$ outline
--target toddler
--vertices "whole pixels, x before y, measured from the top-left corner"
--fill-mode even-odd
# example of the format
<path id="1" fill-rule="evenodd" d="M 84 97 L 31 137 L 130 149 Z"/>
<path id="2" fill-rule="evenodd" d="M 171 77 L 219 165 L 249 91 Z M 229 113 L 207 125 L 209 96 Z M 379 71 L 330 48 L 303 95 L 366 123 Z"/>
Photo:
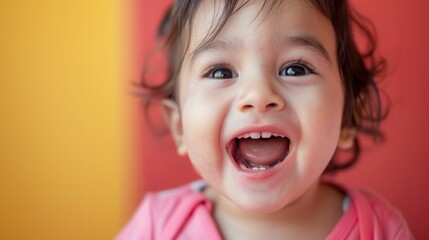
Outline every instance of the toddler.
<path id="1" fill-rule="evenodd" d="M 358 133 L 367 133 L 380 138 L 378 126 L 383 117 L 377 88 L 374 78 L 384 63 L 374 58 L 374 39 L 360 16 L 351 11 L 346 0 L 176 0 L 160 26 L 159 37 L 168 53 L 168 78 L 161 85 L 153 85 L 143 76 L 142 86 L 153 99 L 161 99 L 165 118 L 180 155 L 187 155 L 203 180 L 175 189 L 147 195 L 132 219 L 116 239 L 361 239 L 413 239 L 412 235 L 400 213 L 374 194 L 325 180 L 323 176 L 351 166 L 357 159 L 359 152 Z M 368 39 L 369 51 L 360 54 L 353 38 L 352 25 Z M 345 160 L 339 152 L 350 152 Z"/>

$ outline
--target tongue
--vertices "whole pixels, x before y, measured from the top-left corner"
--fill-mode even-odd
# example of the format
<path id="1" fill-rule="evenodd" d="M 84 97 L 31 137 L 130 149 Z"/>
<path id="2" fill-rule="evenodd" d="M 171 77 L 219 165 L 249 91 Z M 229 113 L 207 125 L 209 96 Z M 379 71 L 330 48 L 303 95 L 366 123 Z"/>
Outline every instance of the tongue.
<path id="1" fill-rule="evenodd" d="M 248 138 L 246 139 L 240 139 L 238 142 L 238 147 L 240 151 L 243 158 L 250 162 L 254 164 L 268 166 L 274 164 L 278 161 L 283 159 L 286 155 L 288 151 L 289 143 L 288 138 L 275 137 L 265 139 L 252 139 Z"/>

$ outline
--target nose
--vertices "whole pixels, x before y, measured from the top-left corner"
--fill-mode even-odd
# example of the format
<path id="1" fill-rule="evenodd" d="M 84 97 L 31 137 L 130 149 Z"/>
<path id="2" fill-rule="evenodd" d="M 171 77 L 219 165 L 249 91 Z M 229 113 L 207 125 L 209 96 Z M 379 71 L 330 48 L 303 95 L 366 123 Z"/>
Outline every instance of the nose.
<path id="1" fill-rule="evenodd" d="M 277 111 L 283 109 L 285 106 L 285 101 L 283 97 L 273 85 L 269 80 L 262 80 L 258 81 L 247 82 L 247 87 L 243 88 L 243 93 L 240 97 L 238 103 L 239 110 L 242 112 L 251 111 L 263 112 L 270 111 Z"/>

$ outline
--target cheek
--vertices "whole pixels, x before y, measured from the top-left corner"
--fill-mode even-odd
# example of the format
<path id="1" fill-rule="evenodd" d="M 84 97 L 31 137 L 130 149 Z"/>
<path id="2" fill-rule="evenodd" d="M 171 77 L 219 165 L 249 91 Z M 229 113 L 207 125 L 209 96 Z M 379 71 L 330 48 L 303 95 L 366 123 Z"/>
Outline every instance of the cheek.
<path id="1" fill-rule="evenodd" d="M 196 81 L 186 84 L 182 92 L 181 99 L 182 121 L 185 137 L 189 142 L 191 144 L 195 144 L 203 146 L 208 145 L 205 143 L 210 143 L 215 147 L 219 144 L 220 138 L 220 134 L 224 120 L 230 106 L 227 94 L 220 88 L 216 82 L 204 81 Z"/>
<path id="2" fill-rule="evenodd" d="M 326 95 L 314 100 L 313 104 L 305 106 L 307 110 L 304 114 L 308 115 L 304 119 L 304 123 L 306 124 L 309 131 L 313 133 L 316 139 L 324 138 L 329 137 L 325 140 L 330 140 L 333 136 L 337 137 L 340 130 L 341 124 L 343 104 L 342 103 L 342 98 L 334 97 L 333 93 L 332 95 Z"/>
<path id="3" fill-rule="evenodd" d="M 320 164 L 326 165 L 329 162 L 333 155 L 337 145 L 341 127 L 343 104 L 343 95 L 341 87 L 335 86 L 327 86 L 321 91 L 313 91 L 306 94 L 305 93 L 306 99 L 302 99 L 297 107 L 297 112 L 301 121 L 302 135 L 300 141 L 304 149 L 299 153 L 303 158 L 308 159 L 314 164 L 314 159 L 318 159 Z"/>
<path id="4" fill-rule="evenodd" d="M 221 107 L 218 101 L 214 100 L 211 95 L 204 94 L 204 91 L 188 91 L 188 94 L 182 105 L 182 122 L 184 139 L 190 159 L 199 172 L 203 171 L 217 163 L 222 156 L 222 150 L 219 139 L 222 122 Z"/>

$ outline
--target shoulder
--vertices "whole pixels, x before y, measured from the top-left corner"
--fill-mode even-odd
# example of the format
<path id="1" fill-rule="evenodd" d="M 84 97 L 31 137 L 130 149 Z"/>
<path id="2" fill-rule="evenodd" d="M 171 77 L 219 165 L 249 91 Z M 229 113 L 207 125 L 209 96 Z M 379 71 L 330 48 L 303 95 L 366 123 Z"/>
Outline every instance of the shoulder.
<path id="1" fill-rule="evenodd" d="M 143 201 L 142 205 L 151 205 L 149 210 L 156 213 L 158 217 L 163 214 L 167 214 L 170 212 L 175 210 L 178 206 L 183 207 L 194 204 L 196 202 L 203 200 L 205 198 L 201 191 L 206 185 L 206 183 L 202 181 L 196 181 L 177 188 L 162 191 L 154 193 L 148 193 Z"/>
<path id="2" fill-rule="evenodd" d="M 118 240 L 133 239 L 158 239 L 160 233 L 165 233 L 167 229 L 175 228 L 180 225 L 185 221 L 186 215 L 197 205 L 207 201 L 207 200 L 201 192 L 200 190 L 205 187 L 205 183 L 201 181 L 197 181 L 190 184 L 176 188 L 159 192 L 151 193 L 147 193 L 131 219 L 116 239 Z"/>
<path id="3" fill-rule="evenodd" d="M 353 212 L 356 217 L 356 222 L 360 235 L 362 239 L 414 239 L 402 214 L 386 200 L 381 196 L 373 191 L 368 189 L 357 188 L 341 185 L 336 185 L 347 194 L 351 201 L 349 209 L 344 213 Z"/>

